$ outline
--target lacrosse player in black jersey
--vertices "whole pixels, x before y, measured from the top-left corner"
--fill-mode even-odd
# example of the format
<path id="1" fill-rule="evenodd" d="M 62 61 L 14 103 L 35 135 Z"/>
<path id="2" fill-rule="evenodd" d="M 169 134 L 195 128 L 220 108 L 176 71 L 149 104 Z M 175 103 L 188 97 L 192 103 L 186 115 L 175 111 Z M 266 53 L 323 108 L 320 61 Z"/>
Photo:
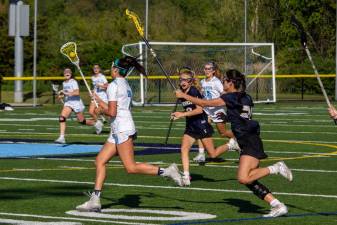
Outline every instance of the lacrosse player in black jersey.
<path id="1" fill-rule="evenodd" d="M 231 124 L 231 128 L 236 138 L 241 149 L 238 169 L 237 174 L 237 178 L 240 183 L 246 185 L 256 196 L 269 203 L 271 207 L 271 210 L 269 214 L 264 215 L 264 217 L 278 217 L 288 213 L 287 207 L 273 196 L 267 187 L 266 187 L 257 180 L 271 174 L 279 174 L 286 178 L 287 180 L 292 181 L 293 177 L 291 172 L 285 164 L 284 162 L 278 162 L 270 166 L 262 168 L 259 165 L 261 159 L 268 158 L 264 151 L 262 142 L 260 136 L 260 127 L 258 122 L 252 119 L 252 112 L 253 102 L 251 96 L 245 92 L 246 87 L 245 76 L 237 70 L 228 70 L 224 79 L 224 90 L 227 94 L 223 94 L 218 98 L 208 100 L 195 97 L 178 90 L 176 92 L 176 97 L 185 99 L 185 100 L 202 107 L 211 106 L 222 106 L 226 105 L 228 119 Z"/>
<path id="2" fill-rule="evenodd" d="M 189 152 L 194 142 L 199 139 L 207 150 L 208 154 L 212 159 L 224 152 L 222 148 L 218 151 L 219 150 L 214 148 L 212 136 L 214 132 L 212 126 L 208 122 L 208 118 L 207 114 L 203 110 L 203 108 L 189 101 L 184 98 L 181 98 L 180 101 L 184 109 L 184 112 L 175 112 L 171 114 L 172 118 L 175 120 L 186 116 L 186 124 L 184 134 L 182 138 L 181 151 L 181 156 L 183 168 L 183 173 L 182 182 L 184 186 L 189 186 L 191 177 L 190 178 L 189 165 Z M 197 77 L 196 79 L 194 72 L 190 69 L 184 68 L 179 71 L 179 75 L 180 87 L 182 91 L 186 95 L 201 99 L 202 97 L 199 90 L 200 86 Z"/>

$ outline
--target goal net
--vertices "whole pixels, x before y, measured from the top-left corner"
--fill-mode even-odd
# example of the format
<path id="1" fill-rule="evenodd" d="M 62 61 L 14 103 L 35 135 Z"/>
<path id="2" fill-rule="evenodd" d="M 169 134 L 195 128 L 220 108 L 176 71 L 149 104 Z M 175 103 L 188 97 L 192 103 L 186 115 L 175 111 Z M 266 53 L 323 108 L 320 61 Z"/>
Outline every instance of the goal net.
<path id="1" fill-rule="evenodd" d="M 178 88 L 177 73 L 178 69 L 187 66 L 194 70 L 200 79 L 204 78 L 203 69 L 204 64 L 210 61 L 214 61 L 219 67 L 222 73 L 229 69 L 237 69 L 246 75 L 247 91 L 253 98 L 255 103 L 266 102 L 276 102 L 275 76 L 274 43 L 195 43 L 173 42 L 150 42 L 150 44 L 160 60 L 164 68 Z M 166 79 L 160 68 L 146 47 L 144 41 L 139 43 L 127 44 L 123 46 L 122 50 L 123 54 L 140 58 L 148 74 L 148 78 L 131 73 L 129 76 L 129 82 L 133 89 L 134 93 L 134 103 L 143 105 L 152 104 L 173 104 L 175 100 L 172 88 Z"/>

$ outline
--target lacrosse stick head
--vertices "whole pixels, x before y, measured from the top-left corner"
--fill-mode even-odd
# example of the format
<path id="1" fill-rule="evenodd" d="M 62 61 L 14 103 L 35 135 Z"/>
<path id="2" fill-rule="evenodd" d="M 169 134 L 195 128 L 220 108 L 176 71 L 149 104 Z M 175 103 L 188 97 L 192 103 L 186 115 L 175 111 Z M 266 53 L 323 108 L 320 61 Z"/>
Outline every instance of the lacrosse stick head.
<path id="1" fill-rule="evenodd" d="M 57 83 L 53 83 L 51 84 L 53 92 L 56 93 L 59 91 L 59 84 Z"/>
<path id="2" fill-rule="evenodd" d="M 137 14 L 132 11 L 131 11 L 127 9 L 126 8 L 125 13 L 125 14 L 132 20 L 135 25 L 137 30 L 140 35 L 140 36 L 144 37 L 144 30 L 142 26 L 139 18 Z"/>
<path id="3" fill-rule="evenodd" d="M 60 52 L 65 56 L 74 64 L 77 66 L 79 65 L 79 59 L 77 53 L 77 46 L 75 42 L 67 42 L 60 48 Z"/>

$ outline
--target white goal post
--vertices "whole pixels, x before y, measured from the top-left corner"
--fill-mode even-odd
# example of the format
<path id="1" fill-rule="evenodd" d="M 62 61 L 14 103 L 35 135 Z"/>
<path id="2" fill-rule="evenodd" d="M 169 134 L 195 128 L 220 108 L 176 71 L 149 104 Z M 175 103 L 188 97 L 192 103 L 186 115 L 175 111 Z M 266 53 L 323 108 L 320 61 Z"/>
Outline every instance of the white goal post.
<path id="1" fill-rule="evenodd" d="M 267 103 L 276 102 L 275 58 L 274 43 L 205 43 L 183 42 L 150 42 L 150 44 L 163 65 L 164 68 L 177 85 L 177 70 L 182 67 L 187 66 L 194 70 L 201 80 L 203 76 L 203 67 L 206 62 L 213 61 L 218 64 L 222 73 L 229 69 L 236 69 L 244 73 L 246 72 L 247 91 L 253 98 L 255 103 Z M 127 44 L 122 47 L 122 54 L 139 57 L 146 69 L 148 76 L 147 80 L 142 75 L 133 76 L 129 76 L 129 81 L 135 93 L 134 104 L 142 105 L 165 104 L 173 104 L 175 100 L 172 89 L 165 78 L 164 74 L 154 60 L 151 54 L 147 54 L 147 48 L 144 42 Z"/>

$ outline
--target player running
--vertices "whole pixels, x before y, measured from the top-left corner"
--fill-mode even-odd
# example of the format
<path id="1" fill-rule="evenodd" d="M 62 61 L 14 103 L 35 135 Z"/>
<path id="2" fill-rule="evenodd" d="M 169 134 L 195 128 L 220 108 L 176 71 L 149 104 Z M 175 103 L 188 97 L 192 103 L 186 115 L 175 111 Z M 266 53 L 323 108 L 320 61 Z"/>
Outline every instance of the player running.
<path id="1" fill-rule="evenodd" d="M 127 72 L 133 67 L 145 75 L 145 69 L 132 57 L 125 57 L 120 59 L 116 59 L 113 64 L 111 70 L 111 75 L 114 80 L 109 85 L 107 89 L 108 101 L 108 105 L 95 94 L 98 103 L 103 109 L 104 114 L 111 117 L 111 132 L 107 140 L 101 149 L 95 161 L 96 169 L 96 177 L 94 189 L 89 200 L 83 204 L 76 207 L 77 210 L 82 211 L 100 211 L 101 209 L 100 196 L 106 176 L 106 165 L 112 157 L 118 154 L 127 172 L 133 174 L 138 174 L 157 175 L 163 177 L 168 177 L 175 181 L 178 185 L 182 185 L 181 176 L 176 165 L 172 164 L 167 168 L 160 168 L 160 167 L 145 163 L 136 163 L 134 157 L 134 148 L 133 141 L 136 137 L 136 131 L 131 112 L 132 91 L 126 79 Z"/>
<path id="2" fill-rule="evenodd" d="M 207 151 L 210 157 L 214 158 L 221 154 L 223 150 L 215 149 L 212 137 L 212 135 L 214 132 L 212 126 L 208 123 L 206 114 L 200 106 L 196 105 L 184 98 L 179 99 L 184 109 L 184 112 L 175 112 L 171 114 L 171 115 L 174 120 L 185 117 L 186 119 L 186 124 L 184 134 L 182 138 L 181 151 L 181 157 L 183 168 L 183 176 L 182 178 L 184 186 L 189 186 L 191 181 L 189 166 L 189 153 L 191 148 L 193 144 L 196 140 L 201 140 Z M 196 98 L 202 98 L 202 97 L 198 89 L 199 85 L 194 73 L 191 69 L 185 68 L 179 71 L 179 77 L 180 87 L 182 91 L 185 95 L 192 96 Z"/>
<path id="3" fill-rule="evenodd" d="M 58 96 L 59 100 L 63 99 L 64 105 L 59 117 L 60 131 L 60 135 L 55 141 L 55 143 L 66 144 L 65 138 L 66 122 L 67 119 L 71 114 L 73 110 L 76 114 L 78 122 L 84 125 L 95 126 L 96 130 L 102 129 L 101 124 L 96 122 L 93 120 L 86 120 L 83 113 L 85 107 L 80 97 L 80 93 L 78 83 L 74 78 L 72 72 L 70 68 L 66 68 L 64 71 L 64 76 L 65 80 L 63 83 L 63 90 L 59 91 Z"/>
<path id="4" fill-rule="evenodd" d="M 270 204 L 271 210 L 269 214 L 264 215 L 264 217 L 278 217 L 287 214 L 288 210 L 284 203 L 281 202 L 272 195 L 268 188 L 261 184 L 258 180 L 271 174 L 279 174 L 291 182 L 293 178 L 292 173 L 288 168 L 284 162 L 278 162 L 270 166 L 261 168 L 259 165 L 261 159 L 268 158 L 264 151 L 262 141 L 260 137 L 260 127 L 258 122 L 252 119 L 252 112 L 253 102 L 251 96 L 246 93 L 246 84 L 244 75 L 236 70 L 230 70 L 226 72 L 226 76 L 224 80 L 224 90 L 227 94 L 223 94 L 218 98 L 209 100 L 197 98 L 187 94 L 179 90 L 176 91 L 176 98 L 184 98 L 185 100 L 197 105 L 204 107 L 209 106 L 222 106 L 226 105 L 228 119 L 231 123 L 232 130 L 236 138 L 241 149 L 237 174 L 237 178 L 240 183 L 246 185 L 256 196 Z"/>
<path id="5" fill-rule="evenodd" d="M 200 81 L 201 83 L 203 98 L 208 100 L 220 97 L 220 95 L 224 93 L 223 85 L 220 80 L 222 75 L 221 74 L 217 64 L 211 61 L 204 65 L 204 71 L 206 78 Z M 240 149 L 237 143 L 231 130 L 226 130 L 225 109 L 221 106 L 217 107 L 206 107 L 203 109 L 208 116 L 210 122 L 214 122 L 219 133 L 221 137 L 225 137 L 229 138 L 229 142 L 223 145 L 218 147 L 218 150 L 222 149 L 220 154 L 230 150 L 234 151 L 235 150 L 239 151 Z M 201 162 L 205 162 L 205 158 L 206 160 L 204 149 L 201 141 L 198 139 L 199 151 L 197 156 L 193 158 L 194 161 L 199 163 Z M 209 158 L 210 161 L 214 160 L 213 158 Z"/>
<path id="6" fill-rule="evenodd" d="M 99 65 L 95 64 L 93 67 L 93 74 L 91 78 L 93 86 L 93 90 L 92 93 L 96 93 L 99 97 L 101 99 L 105 102 L 107 103 L 108 102 L 107 97 L 106 90 L 108 86 L 108 82 L 105 76 L 101 73 L 101 69 Z M 101 106 L 97 108 L 95 102 L 93 101 L 92 100 L 89 106 L 89 113 L 95 121 L 100 124 L 100 127 L 104 127 L 103 126 L 102 122 L 98 119 L 98 115 L 100 115 L 102 110 Z M 96 131 L 97 135 L 101 133 L 102 129 Z"/>

